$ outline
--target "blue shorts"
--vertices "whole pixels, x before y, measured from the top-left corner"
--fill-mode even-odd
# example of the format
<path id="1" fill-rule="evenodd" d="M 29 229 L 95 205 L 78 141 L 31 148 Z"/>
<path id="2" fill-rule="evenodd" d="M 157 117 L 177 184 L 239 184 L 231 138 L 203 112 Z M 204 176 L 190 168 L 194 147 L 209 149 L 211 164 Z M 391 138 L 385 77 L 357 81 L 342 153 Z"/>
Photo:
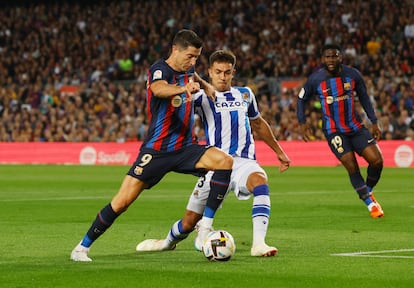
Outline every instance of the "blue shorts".
<path id="1" fill-rule="evenodd" d="M 376 141 L 370 132 L 366 127 L 364 127 L 355 132 L 343 134 L 344 133 L 334 133 L 326 136 L 327 141 L 330 148 L 337 158 L 339 159 L 345 154 L 351 151 L 355 152 L 359 155 L 361 155 L 363 150 L 367 147 L 371 145 L 375 145 Z"/>
<path id="2" fill-rule="evenodd" d="M 130 168 L 127 174 L 142 181 L 148 185 L 148 189 L 156 184 L 169 172 L 175 172 L 187 174 L 191 174 L 198 177 L 205 175 L 206 171 L 203 169 L 196 169 L 195 166 L 198 161 L 211 146 L 203 146 L 194 144 L 173 152 L 161 152 L 151 149 L 141 147 L 140 152 L 135 161 Z"/>

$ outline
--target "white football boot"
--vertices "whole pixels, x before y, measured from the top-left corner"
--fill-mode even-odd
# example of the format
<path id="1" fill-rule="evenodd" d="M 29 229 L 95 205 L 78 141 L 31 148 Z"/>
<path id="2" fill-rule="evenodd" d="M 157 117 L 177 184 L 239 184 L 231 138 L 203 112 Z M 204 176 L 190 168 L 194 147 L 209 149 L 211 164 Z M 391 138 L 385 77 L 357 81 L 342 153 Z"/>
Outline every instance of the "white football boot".
<path id="1" fill-rule="evenodd" d="M 83 246 L 79 243 L 72 251 L 71 254 L 70 259 L 74 261 L 85 262 L 90 262 L 93 260 L 87 256 L 89 255 L 87 255 L 90 249 Z"/>
<path id="2" fill-rule="evenodd" d="M 161 251 L 174 250 L 176 247 L 175 243 L 173 246 L 169 246 L 164 239 L 160 240 L 161 239 L 148 239 L 139 243 L 136 247 L 136 251 L 141 252 L 157 251 Z"/>
<path id="3" fill-rule="evenodd" d="M 251 249 L 251 256 L 260 257 L 265 257 L 276 256 L 278 252 L 278 249 L 275 247 L 268 246 L 267 244 L 263 243 L 264 244 L 254 245 Z"/>
<path id="4" fill-rule="evenodd" d="M 202 225 L 201 221 L 200 221 L 196 224 L 195 228 L 197 235 L 194 241 L 194 246 L 197 251 L 202 251 L 204 243 L 207 238 L 208 234 L 213 231 L 213 228 L 211 227 L 206 227 Z"/>

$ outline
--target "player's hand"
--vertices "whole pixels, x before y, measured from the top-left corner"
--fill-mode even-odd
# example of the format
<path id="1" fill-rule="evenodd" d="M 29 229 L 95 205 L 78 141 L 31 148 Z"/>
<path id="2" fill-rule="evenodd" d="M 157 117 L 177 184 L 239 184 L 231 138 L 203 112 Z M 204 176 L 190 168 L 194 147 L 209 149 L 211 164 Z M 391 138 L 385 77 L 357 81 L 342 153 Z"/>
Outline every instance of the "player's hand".
<path id="1" fill-rule="evenodd" d="M 196 93 L 196 92 L 200 91 L 200 84 L 197 82 L 191 82 L 193 81 L 190 82 L 185 85 L 185 90 L 186 88 L 187 93 L 192 94 Z"/>
<path id="2" fill-rule="evenodd" d="M 204 90 L 205 94 L 214 102 L 216 97 L 215 96 L 215 90 L 213 86 L 209 83 L 201 78 L 196 71 L 194 74 L 194 79 L 195 81 L 200 83 L 200 87 Z"/>
<path id="3" fill-rule="evenodd" d="M 278 155 L 279 162 L 280 160 L 279 172 L 282 173 L 286 171 L 290 167 L 290 163 L 291 161 L 286 154 L 282 153 L 284 154 Z"/>
<path id="4" fill-rule="evenodd" d="M 215 90 L 213 86 L 209 84 L 205 85 L 204 86 L 204 91 L 207 96 L 214 102 L 216 97 L 215 94 Z"/>
<path id="5" fill-rule="evenodd" d="M 309 129 L 307 125 L 305 124 L 300 124 L 300 131 L 302 138 L 305 142 L 307 142 L 311 140 L 311 134 Z"/>
<path id="6" fill-rule="evenodd" d="M 379 141 L 381 138 L 382 133 L 381 129 L 380 129 L 378 124 L 373 124 L 371 128 L 372 129 L 372 133 L 376 141 Z"/>

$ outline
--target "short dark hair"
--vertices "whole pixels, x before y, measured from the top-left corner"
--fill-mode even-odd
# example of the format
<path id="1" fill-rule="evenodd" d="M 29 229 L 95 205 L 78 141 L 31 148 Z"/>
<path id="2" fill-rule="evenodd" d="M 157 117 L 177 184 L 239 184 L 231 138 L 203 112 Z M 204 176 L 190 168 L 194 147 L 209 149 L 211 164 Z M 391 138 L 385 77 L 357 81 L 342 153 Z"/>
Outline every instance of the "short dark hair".
<path id="1" fill-rule="evenodd" d="M 227 50 L 217 50 L 210 55 L 209 60 L 209 65 L 211 66 L 216 62 L 220 62 L 231 63 L 235 68 L 236 62 L 236 57 L 231 51 Z"/>
<path id="2" fill-rule="evenodd" d="M 338 50 L 341 54 L 342 50 L 341 47 L 337 44 L 325 44 L 322 48 L 321 52 L 322 56 L 326 50 Z"/>
<path id="3" fill-rule="evenodd" d="M 178 31 L 174 37 L 173 40 L 172 44 L 175 45 L 179 46 L 182 48 L 194 47 L 198 49 L 202 47 L 203 43 L 203 42 L 199 36 L 193 31 L 188 29 L 183 29 L 179 31 Z"/>

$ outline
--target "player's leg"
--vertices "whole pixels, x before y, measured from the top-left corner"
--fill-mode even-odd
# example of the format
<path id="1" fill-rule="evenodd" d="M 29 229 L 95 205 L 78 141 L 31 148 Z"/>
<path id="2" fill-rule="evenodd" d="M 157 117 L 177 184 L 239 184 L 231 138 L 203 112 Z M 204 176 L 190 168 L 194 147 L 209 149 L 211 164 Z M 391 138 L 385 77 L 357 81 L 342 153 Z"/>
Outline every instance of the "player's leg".
<path id="1" fill-rule="evenodd" d="M 112 225 L 116 218 L 130 206 L 143 190 L 145 184 L 141 181 L 128 175 L 126 175 L 118 192 L 109 204 L 108 204 L 99 211 L 95 219 L 87 232 L 81 241 L 73 250 L 71 254 L 71 259 L 75 261 L 92 261 L 87 255 L 92 244 L 97 239 Z"/>
<path id="2" fill-rule="evenodd" d="M 383 213 L 379 206 L 376 205 L 376 204 L 370 196 L 367 186 L 360 172 L 358 163 L 353 152 L 349 152 L 344 155 L 339 159 L 348 172 L 350 179 L 351 183 L 355 190 L 358 194 L 360 199 L 364 202 L 368 209 L 368 210 L 373 218 L 377 218 L 383 216 Z"/>
<path id="3" fill-rule="evenodd" d="M 193 231 L 197 223 L 202 217 L 203 212 L 205 208 L 210 188 L 210 180 L 213 172 L 209 171 L 206 175 L 199 178 L 188 201 L 187 207 L 183 218 L 175 222 L 170 229 L 165 239 L 148 239 L 141 242 L 137 245 L 136 249 L 138 252 L 145 251 L 160 251 L 173 250 L 179 242 L 187 238 L 189 234 Z M 201 251 L 201 246 L 203 244 L 198 242 L 199 237 L 196 237 L 195 246 L 197 250 Z"/>
<path id="4" fill-rule="evenodd" d="M 253 196 L 253 200 L 251 213 L 253 230 L 253 238 L 251 252 L 251 256 L 274 256 L 277 252 L 277 248 L 273 247 L 267 245 L 265 240 L 270 218 L 271 205 L 268 181 L 266 173 L 260 165 L 254 160 L 237 157 L 235 157 L 233 165 L 232 182 L 232 188 L 238 200 L 246 200 Z"/>
<path id="5" fill-rule="evenodd" d="M 197 251 L 202 251 L 202 247 L 207 236 L 209 232 L 214 231 L 212 226 L 203 225 L 203 221 L 199 219 L 201 219 L 206 206 L 207 201 L 210 191 L 210 181 L 214 171 L 210 171 L 202 177 L 200 177 L 195 186 L 192 193 L 187 205 L 187 211 L 192 211 L 198 215 L 199 215 L 198 220 L 194 227 L 196 231 L 196 236 L 194 242 L 194 246 Z M 190 223 L 194 225 L 194 222 Z"/>
<path id="6" fill-rule="evenodd" d="M 375 205 L 370 203 L 368 205 L 373 209 L 370 209 L 372 218 L 382 217 L 384 213 L 381 206 L 378 202 L 374 196 L 373 192 L 373 188 L 378 182 L 381 176 L 382 171 L 383 167 L 383 159 L 382 154 L 373 137 L 369 130 L 363 127 L 352 139 L 352 143 L 355 148 L 356 152 L 365 159 L 368 164 L 366 182 L 367 187 L 370 197 L 366 203 L 371 201 L 375 203 Z"/>
<path id="7" fill-rule="evenodd" d="M 224 196 L 230 180 L 223 179 L 223 174 L 231 173 L 232 157 L 220 150 L 214 147 L 207 147 L 196 145 L 185 148 L 179 155 L 169 157 L 173 161 L 181 164 L 173 170 L 180 173 L 194 173 L 196 168 L 198 172 L 207 170 L 222 169 L 211 172 L 212 175 L 211 180 L 217 174 L 215 179 L 218 182 L 215 189 L 217 195 L 221 195 L 223 189 L 225 189 Z M 185 214 L 183 218 L 175 222 L 171 228 L 166 238 L 162 240 L 152 239 L 148 239 L 143 241 L 137 245 L 137 251 L 161 251 L 174 249 L 176 244 L 186 238 L 193 230 L 196 224 L 201 217 L 206 205 L 207 197 L 203 198 L 203 202 L 198 203 L 196 207 L 188 206 Z M 205 180 L 202 176 L 196 186 L 199 185 L 200 181 L 205 182 Z M 189 199 L 189 204 L 192 202 L 193 194 Z M 174 160 L 170 157 L 176 157 L 177 160 Z M 215 213 L 214 205 L 211 206 Z M 225 169 L 230 167 L 229 172 Z"/>
<path id="8" fill-rule="evenodd" d="M 165 154 L 157 154 L 152 150 L 142 148 L 134 163 L 131 166 L 127 174 L 124 178 L 118 193 L 114 196 L 111 202 L 100 211 L 82 240 L 74 249 L 71 255 L 71 259 L 75 261 L 91 261 L 87 254 L 92 243 L 110 227 L 118 216 L 125 211 L 131 205 L 144 189 L 150 188 L 161 180 L 166 173 L 169 172 L 174 164 L 170 157 L 166 157 Z"/>
<path id="9" fill-rule="evenodd" d="M 368 188 L 365 181 L 360 172 L 360 169 L 354 151 L 355 147 L 358 148 L 356 144 L 361 141 L 357 141 L 356 142 L 357 138 L 353 138 L 349 136 L 339 134 L 327 135 L 327 140 L 331 150 L 340 161 L 347 171 L 352 185 L 359 197 L 365 204 L 370 212 L 372 217 L 376 218 L 374 209 L 375 203 L 370 197 L 369 193 Z"/>
<path id="10" fill-rule="evenodd" d="M 213 219 L 217 210 L 224 199 L 229 187 L 233 162 L 233 158 L 221 150 L 215 147 L 209 147 L 197 163 L 195 168 L 210 170 L 214 170 L 210 183 L 210 192 L 207 201 L 202 220 L 203 226 L 208 229 L 212 227 Z"/>
<path id="11" fill-rule="evenodd" d="M 140 252 L 151 251 L 161 251 L 174 250 L 177 244 L 188 237 L 189 234 L 193 231 L 196 224 L 201 218 L 203 214 L 194 212 L 187 209 L 183 218 L 175 222 L 170 229 L 165 239 L 147 239 L 139 243 L 136 248 L 136 251 Z"/>
<path id="12" fill-rule="evenodd" d="M 363 149 L 362 153 L 361 151 L 361 156 L 366 160 L 368 164 L 367 171 L 366 183 L 368 188 L 368 191 L 371 193 L 376 184 L 379 182 L 383 168 L 383 159 L 382 154 L 377 145 L 376 144 L 374 145 L 370 145 Z"/>
<path id="13" fill-rule="evenodd" d="M 266 175 L 263 173 L 256 172 L 249 175 L 246 186 L 249 191 L 252 191 L 253 195 L 252 219 L 253 227 L 253 239 L 251 251 L 251 256 L 275 256 L 278 251 L 276 247 L 272 247 L 267 245 L 265 241 L 266 236 L 270 218 L 271 204 L 269 192 L 269 188 Z"/>

